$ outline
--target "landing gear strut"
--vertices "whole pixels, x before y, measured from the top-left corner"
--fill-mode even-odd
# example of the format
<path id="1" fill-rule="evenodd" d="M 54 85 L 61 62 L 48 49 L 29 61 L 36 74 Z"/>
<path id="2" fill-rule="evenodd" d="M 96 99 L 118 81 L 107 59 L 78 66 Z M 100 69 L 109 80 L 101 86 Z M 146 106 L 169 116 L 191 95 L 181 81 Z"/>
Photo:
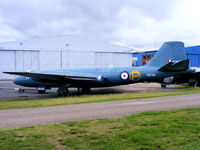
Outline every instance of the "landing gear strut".
<path id="1" fill-rule="evenodd" d="M 57 91 L 58 96 L 68 96 L 69 94 L 69 92 L 68 87 L 67 87 L 63 85 L 59 87 Z"/>
<path id="2" fill-rule="evenodd" d="M 198 80 L 196 83 L 195 81 L 194 87 L 196 88 L 199 84 Z"/>
<path id="3" fill-rule="evenodd" d="M 91 92 L 91 88 L 89 87 L 84 87 L 82 88 L 77 88 L 78 94 L 90 94 Z"/>
<path id="4" fill-rule="evenodd" d="M 161 83 L 161 88 L 165 89 L 167 86 L 167 84 L 163 83 Z"/>
<path id="5" fill-rule="evenodd" d="M 91 88 L 87 87 L 88 88 L 82 88 L 82 93 L 85 94 L 90 94 L 91 92 Z"/>

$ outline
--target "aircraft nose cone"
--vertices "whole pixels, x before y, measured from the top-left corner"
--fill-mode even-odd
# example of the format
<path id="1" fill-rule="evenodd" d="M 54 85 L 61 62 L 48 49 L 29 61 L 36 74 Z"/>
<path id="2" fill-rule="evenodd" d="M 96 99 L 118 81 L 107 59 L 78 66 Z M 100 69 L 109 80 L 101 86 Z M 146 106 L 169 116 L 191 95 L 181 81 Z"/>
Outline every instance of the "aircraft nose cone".
<path id="1" fill-rule="evenodd" d="M 16 77 L 13 81 L 13 83 L 17 84 L 18 86 L 19 82 L 19 81 Z"/>
<path id="2" fill-rule="evenodd" d="M 23 85 L 24 79 L 24 77 L 17 77 L 12 81 L 17 85 Z"/>

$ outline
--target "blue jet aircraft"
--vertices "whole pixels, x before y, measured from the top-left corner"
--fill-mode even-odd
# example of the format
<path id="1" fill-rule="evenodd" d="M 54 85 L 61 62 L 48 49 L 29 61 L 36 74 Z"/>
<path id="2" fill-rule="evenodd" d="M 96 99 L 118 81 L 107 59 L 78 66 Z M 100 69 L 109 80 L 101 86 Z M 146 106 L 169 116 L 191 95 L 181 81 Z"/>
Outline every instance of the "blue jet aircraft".
<path id="1" fill-rule="evenodd" d="M 35 87 L 40 93 L 44 93 L 46 89 L 50 89 L 54 87 L 58 87 L 57 93 L 59 96 L 63 96 L 68 95 L 68 87 L 75 87 L 82 90 L 82 93 L 89 93 L 91 88 L 100 87 L 105 87 L 123 85 L 141 82 L 154 82 L 161 83 L 161 87 L 166 87 L 166 84 L 171 82 L 175 77 L 177 81 L 185 74 L 188 79 L 187 75 L 192 75 L 196 73 L 196 69 L 190 68 L 189 66 L 189 62 L 184 51 L 184 42 L 165 42 L 163 45 L 155 55 L 146 65 L 138 67 L 128 67 L 112 68 L 90 69 L 72 69 L 62 70 L 42 71 L 20 72 L 3 72 L 5 73 L 15 75 L 20 75 L 14 81 L 15 84 L 23 86 L 31 87 Z"/>

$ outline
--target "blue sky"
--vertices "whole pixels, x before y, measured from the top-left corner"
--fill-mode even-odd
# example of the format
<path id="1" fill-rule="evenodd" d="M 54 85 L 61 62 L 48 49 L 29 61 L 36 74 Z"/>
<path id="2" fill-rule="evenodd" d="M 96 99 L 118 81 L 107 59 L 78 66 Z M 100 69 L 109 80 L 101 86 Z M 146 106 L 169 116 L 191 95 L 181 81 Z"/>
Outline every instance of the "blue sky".
<path id="1" fill-rule="evenodd" d="M 95 39 L 106 42 L 120 45 L 138 49 L 152 49 L 159 48 L 163 42 L 168 41 L 176 40 L 185 42 L 186 46 L 195 45 L 200 45 L 200 8 L 199 10 L 200 0 L 129 0 L 75 0 L 8 0 L 0 0 L 0 42 L 45 37 L 61 35 L 67 34 L 84 37 Z"/>

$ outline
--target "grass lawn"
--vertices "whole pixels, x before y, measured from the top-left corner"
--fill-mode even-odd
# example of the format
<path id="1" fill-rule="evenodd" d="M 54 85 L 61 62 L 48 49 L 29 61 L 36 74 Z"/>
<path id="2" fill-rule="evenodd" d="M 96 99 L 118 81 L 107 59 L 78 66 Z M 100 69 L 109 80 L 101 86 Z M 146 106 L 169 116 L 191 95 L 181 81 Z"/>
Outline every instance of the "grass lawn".
<path id="1" fill-rule="evenodd" d="M 41 150 L 50 150 L 56 149 L 61 150 L 65 149 L 69 150 L 73 149 L 88 150 L 163 150 L 200 150 L 200 107 L 198 108 L 193 108 L 169 111 L 161 111 L 141 113 L 132 115 L 117 119 L 101 119 L 85 121 L 62 123 L 51 125 L 45 125 L 30 127 L 26 127 L 15 129 L 0 130 L 0 150 L 24 150 L 28 149 Z"/>
<path id="2" fill-rule="evenodd" d="M 200 93 L 200 88 L 183 88 L 185 89 L 181 89 L 166 91 L 151 91 L 135 93 L 112 94 L 98 95 L 87 95 L 70 97 L 52 98 L 46 98 L 30 100 L 20 100 L 4 101 L 0 101 L 0 110 L 5 109 L 28 108 L 33 107 L 39 107 L 54 106 L 61 105 L 76 104 L 85 103 L 98 102 L 115 101 L 120 100 L 137 99 L 150 98 L 155 97 L 170 96 L 179 95 L 183 95 L 195 93 Z"/>

